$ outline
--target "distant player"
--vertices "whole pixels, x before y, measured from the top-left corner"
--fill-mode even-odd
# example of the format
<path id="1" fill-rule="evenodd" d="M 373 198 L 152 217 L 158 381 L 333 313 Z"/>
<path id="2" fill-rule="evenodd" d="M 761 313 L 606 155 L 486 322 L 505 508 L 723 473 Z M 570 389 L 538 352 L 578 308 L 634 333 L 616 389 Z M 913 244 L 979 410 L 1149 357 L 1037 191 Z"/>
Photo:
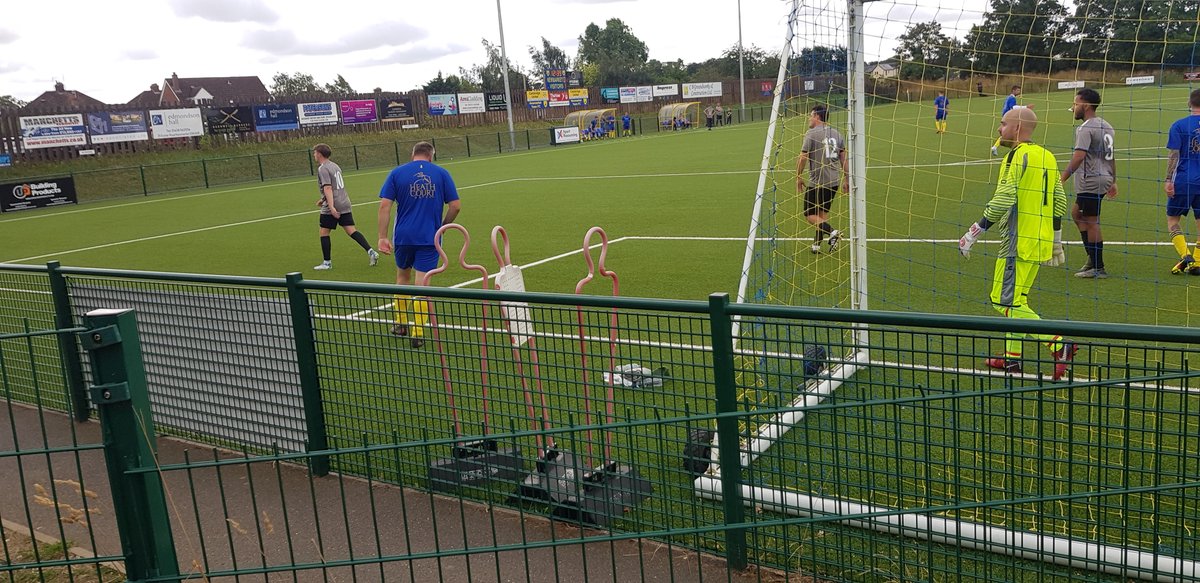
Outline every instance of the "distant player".
<path id="1" fill-rule="evenodd" d="M 1018 99 L 1022 92 L 1021 85 L 1013 85 L 1002 110 L 1002 117 L 1014 108 L 1025 107 L 1018 104 Z M 1002 141 L 998 138 L 994 143 L 991 149 L 991 153 L 994 157 L 999 155 L 999 148 Z"/>
<path id="2" fill-rule="evenodd" d="M 622 127 L 622 136 L 631 136 L 632 125 L 632 121 L 630 116 L 627 112 L 623 114 L 621 119 Z"/>
<path id="3" fill-rule="evenodd" d="M 1071 212 L 1088 256 L 1087 262 L 1074 276 L 1081 278 L 1103 279 L 1108 277 L 1103 258 L 1103 243 L 1099 219 L 1103 197 L 1115 198 L 1117 194 L 1114 142 L 1115 132 L 1111 125 L 1097 115 L 1096 110 L 1102 101 L 1099 93 L 1089 88 L 1083 88 L 1076 93 L 1073 106 L 1074 119 L 1084 121 L 1076 130 L 1073 156 L 1060 177 L 1064 184 L 1073 174 L 1076 199 Z"/>
<path id="4" fill-rule="evenodd" d="M 1002 144 L 1013 149 L 1001 163 L 997 187 L 980 220 L 972 225 L 959 241 L 960 254 L 969 259 L 971 247 L 993 224 L 1001 234 L 1000 250 L 995 265 L 990 299 L 994 308 L 1010 319 L 1041 319 L 1028 304 L 1028 295 L 1038 274 L 1040 265 L 1057 266 L 1066 261 L 1061 239 L 1061 221 L 1068 207 L 1056 161 L 1048 150 L 1031 142 L 1038 118 L 1029 108 L 1014 108 L 1003 117 L 999 129 Z M 1029 334 L 1050 348 L 1055 362 L 1053 380 L 1057 381 L 1068 372 L 1077 350 L 1075 343 L 1052 334 Z M 1022 373 L 1021 354 L 1025 333 L 1008 333 L 1005 354 L 985 359 L 986 367 L 1013 373 Z"/>
<path id="5" fill-rule="evenodd" d="M 322 143 L 313 147 L 313 159 L 318 164 L 317 173 L 320 195 L 316 205 L 320 208 L 319 225 L 319 236 L 323 259 L 322 263 L 314 267 L 315 270 L 332 270 L 330 233 L 339 226 L 357 243 L 367 252 L 370 266 L 376 266 L 378 259 L 378 254 L 369 244 L 364 236 L 356 228 L 352 213 L 352 205 L 345 188 L 341 169 L 339 165 L 330 160 L 332 154 L 330 146 Z"/>
<path id="6" fill-rule="evenodd" d="M 812 109 L 809 120 L 809 129 L 805 134 L 797 167 L 797 192 L 804 192 L 806 220 L 817 229 L 811 248 L 812 254 L 820 253 L 822 239 L 829 234 L 829 252 L 835 251 L 842 232 L 830 228 L 828 217 L 831 204 L 837 193 L 840 181 L 849 192 L 848 160 L 843 138 L 837 130 L 827 124 L 828 109 L 823 105 L 817 105 Z M 805 178 L 806 169 L 811 177 L 811 186 L 807 186 Z"/>
<path id="7" fill-rule="evenodd" d="M 944 90 L 939 90 L 937 96 L 934 100 L 934 105 L 936 109 L 935 114 L 935 126 L 937 133 L 941 134 L 946 132 L 949 100 Z"/>
<path id="8" fill-rule="evenodd" d="M 1181 217 L 1191 211 L 1196 221 L 1198 233 L 1200 230 L 1200 89 L 1192 91 L 1189 99 L 1190 115 L 1173 123 L 1168 134 L 1168 166 L 1164 187 L 1167 197 L 1167 224 L 1173 246 L 1181 258 L 1171 271 L 1175 274 L 1188 273 L 1200 276 L 1200 232 L 1194 250 L 1189 254 L 1187 243 L 1180 226 Z"/>

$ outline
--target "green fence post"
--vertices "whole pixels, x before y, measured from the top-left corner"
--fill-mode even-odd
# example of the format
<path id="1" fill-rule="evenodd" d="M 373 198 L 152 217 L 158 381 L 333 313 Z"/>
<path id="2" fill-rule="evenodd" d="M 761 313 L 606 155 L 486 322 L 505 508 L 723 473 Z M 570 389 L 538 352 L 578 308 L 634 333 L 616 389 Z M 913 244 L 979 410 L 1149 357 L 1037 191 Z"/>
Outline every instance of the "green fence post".
<path id="1" fill-rule="evenodd" d="M 260 181 L 265 182 L 265 177 L 263 163 L 261 154 L 257 154 L 257 158 L 260 175 Z"/>
<path id="2" fill-rule="evenodd" d="M 57 340 L 64 368 L 65 379 L 75 419 L 80 422 L 87 421 L 90 416 L 90 405 L 83 379 L 82 362 L 75 338 L 64 334 L 58 334 Z M 73 327 L 74 323 L 69 294 L 65 278 L 60 271 L 60 262 L 51 260 L 47 265 L 49 284 L 54 303 L 55 317 L 55 328 L 62 329 Z"/>
<path id="3" fill-rule="evenodd" d="M 394 142 L 395 156 L 395 166 L 400 166 L 400 153 L 399 142 Z"/>
<path id="4" fill-rule="evenodd" d="M 717 419 L 717 440 L 725 521 L 727 525 L 738 525 L 725 530 L 726 544 L 726 562 L 734 569 L 744 569 L 747 565 L 747 551 L 745 513 L 741 492 L 742 474 L 740 447 L 739 418 L 730 415 L 739 412 L 735 380 L 732 329 L 732 321 L 727 310 L 730 302 L 728 293 L 715 293 L 709 296 L 710 318 L 713 352 L 713 367 L 716 395 L 717 414 L 728 414 Z"/>
<path id="5" fill-rule="evenodd" d="M 124 555 L 127 581 L 142 581 L 148 578 L 177 576 L 179 572 L 171 528 L 160 473 L 129 471 L 156 467 L 156 434 L 152 420 L 144 366 L 134 311 L 129 309 L 101 309 L 86 314 L 87 331 L 79 334 L 79 342 L 89 351 L 94 384 L 89 388 L 99 413 L 109 482 L 113 498 L 113 508 Z"/>
<path id="6" fill-rule="evenodd" d="M 358 170 L 359 168 L 359 162 L 357 145 L 356 144 L 352 146 L 353 150 L 355 166 L 355 169 Z"/>
<path id="7" fill-rule="evenodd" d="M 143 188 L 143 192 L 144 196 L 148 196 L 148 189 L 145 176 L 145 170 L 143 165 L 139 165 L 139 167 L 141 182 Z"/>
<path id="8" fill-rule="evenodd" d="M 300 285 L 303 276 L 297 272 L 286 274 L 286 282 L 291 313 L 298 368 L 308 436 L 307 443 L 308 451 L 320 451 L 328 449 L 328 441 L 316 357 L 315 336 L 312 324 L 310 306 L 306 292 Z M 317 476 L 327 475 L 329 471 L 329 460 L 327 455 L 310 458 L 310 471 Z"/>
<path id="9" fill-rule="evenodd" d="M 437 139 L 430 137 L 430 143 L 432 147 L 433 145 L 434 150 L 433 157 L 433 161 L 437 161 L 436 140 Z"/>
<path id="10" fill-rule="evenodd" d="M 468 134 L 466 137 L 465 135 L 466 149 L 466 154 L 468 158 L 471 157 L 470 137 Z"/>
<path id="11" fill-rule="evenodd" d="M 315 174 L 314 161 L 311 151 L 307 157 L 310 170 L 310 176 Z"/>
<path id="12" fill-rule="evenodd" d="M 528 128 L 526 131 L 526 140 L 527 150 L 531 150 L 532 149 L 530 137 L 530 131 Z"/>
<path id="13" fill-rule="evenodd" d="M 206 189 L 209 188 L 209 178 L 207 166 L 207 159 L 201 159 L 204 181 L 204 185 Z"/>
<path id="14" fill-rule="evenodd" d="M 503 152 L 502 147 L 502 143 L 501 134 L 499 131 L 497 134 L 497 152 L 498 154 Z"/>

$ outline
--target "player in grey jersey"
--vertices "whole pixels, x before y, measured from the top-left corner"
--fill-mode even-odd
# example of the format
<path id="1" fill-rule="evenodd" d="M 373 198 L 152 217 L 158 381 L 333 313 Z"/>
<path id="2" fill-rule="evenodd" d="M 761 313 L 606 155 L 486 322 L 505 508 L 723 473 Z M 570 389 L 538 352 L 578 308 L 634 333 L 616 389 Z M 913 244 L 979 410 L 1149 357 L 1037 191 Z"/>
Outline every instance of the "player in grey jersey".
<path id="1" fill-rule="evenodd" d="M 828 222 L 830 207 L 841 183 L 849 191 L 848 159 L 843 138 L 837 130 L 827 124 L 828 111 L 825 105 L 817 105 L 812 110 L 809 120 L 809 129 L 804 136 L 801 153 L 798 160 L 796 185 L 798 193 L 804 192 L 804 213 L 808 222 L 817 228 L 811 249 L 814 254 L 820 252 L 822 239 L 829 234 L 829 251 L 835 251 L 842 232 L 831 228 Z M 811 187 L 806 184 L 805 175 L 806 169 L 811 179 Z"/>
<path id="2" fill-rule="evenodd" d="M 345 188 L 340 166 L 330 160 L 331 148 L 325 144 L 317 144 L 313 149 L 313 157 L 318 165 L 317 172 L 320 194 L 316 204 L 320 208 L 319 227 L 319 235 L 323 258 L 322 263 L 314 267 L 315 271 L 332 269 L 330 233 L 340 225 L 349 236 L 367 252 L 370 266 L 376 266 L 378 259 L 378 254 L 369 244 L 364 236 L 356 228 L 352 213 L 352 205 Z"/>
<path id="3" fill-rule="evenodd" d="M 1103 242 L 1099 220 L 1102 198 L 1115 198 L 1117 194 L 1114 148 L 1114 129 L 1109 123 L 1097 116 L 1096 110 L 1102 101 L 1098 91 L 1085 87 L 1076 93 L 1073 106 L 1074 118 L 1083 122 L 1076 130 L 1073 156 L 1060 177 L 1064 183 L 1073 175 L 1076 200 L 1072 208 L 1072 216 L 1079 231 L 1088 257 L 1087 262 L 1074 276 L 1081 278 L 1107 279 L 1103 255 Z"/>

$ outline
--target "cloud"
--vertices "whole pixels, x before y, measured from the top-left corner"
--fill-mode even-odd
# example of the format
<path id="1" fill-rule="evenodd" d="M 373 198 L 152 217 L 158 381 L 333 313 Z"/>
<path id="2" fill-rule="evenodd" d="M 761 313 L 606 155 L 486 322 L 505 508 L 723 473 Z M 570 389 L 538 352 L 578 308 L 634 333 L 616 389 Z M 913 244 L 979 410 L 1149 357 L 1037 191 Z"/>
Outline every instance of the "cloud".
<path id="1" fill-rule="evenodd" d="M 132 48 L 122 52 L 120 56 L 124 59 L 136 61 L 151 60 L 158 58 L 158 53 L 152 49 L 144 48 Z"/>
<path id="2" fill-rule="evenodd" d="M 399 46 L 428 37 L 428 32 L 407 23 L 381 22 L 356 31 L 346 33 L 333 40 L 314 41 L 309 39 L 301 40 L 294 31 L 282 29 L 248 33 L 243 39 L 242 46 L 278 55 L 335 55 L 390 46 Z"/>
<path id="3" fill-rule="evenodd" d="M 279 15 L 260 0 L 168 0 L 168 3 L 177 15 L 183 17 L 194 17 L 217 22 L 254 22 L 264 24 L 270 24 L 279 20 Z"/>
<path id="4" fill-rule="evenodd" d="M 20 64 L 13 62 L 0 62 L 0 74 L 12 73 L 20 70 L 24 68 L 24 66 Z"/>
<path id="5" fill-rule="evenodd" d="M 353 64 L 354 67 L 367 67 L 385 65 L 415 64 L 433 60 L 446 56 L 471 50 L 471 48 L 460 44 L 453 44 L 443 47 L 437 47 L 420 45 L 399 49 L 384 57 L 368 59 Z"/>
<path id="6" fill-rule="evenodd" d="M 0 45 L 7 44 L 11 43 L 17 40 L 19 36 L 16 32 L 11 30 L 0 28 Z"/>

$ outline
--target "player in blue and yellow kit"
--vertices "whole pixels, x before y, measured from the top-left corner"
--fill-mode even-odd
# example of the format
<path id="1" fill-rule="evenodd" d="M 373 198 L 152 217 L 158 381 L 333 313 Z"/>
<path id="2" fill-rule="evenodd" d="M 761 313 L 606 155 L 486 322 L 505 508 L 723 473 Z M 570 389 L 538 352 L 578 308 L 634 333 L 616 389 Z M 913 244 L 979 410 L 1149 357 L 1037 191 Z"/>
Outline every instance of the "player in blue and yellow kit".
<path id="1" fill-rule="evenodd" d="M 437 267 L 439 259 L 434 242 L 437 230 L 442 226 L 453 222 L 462 207 L 455 184 L 448 171 L 432 162 L 435 148 L 428 142 L 419 142 L 413 148 L 411 161 L 392 170 L 383 183 L 380 194 L 381 200 L 378 213 L 378 249 L 386 254 L 394 252 L 397 269 L 396 284 L 401 285 L 424 285 L 424 274 Z M 422 337 L 428 311 L 427 300 L 397 294 L 395 298 L 396 315 L 391 333 L 398 336 L 411 336 L 411 344 L 415 349 L 423 344 Z M 396 207 L 394 233 L 391 229 L 393 205 Z M 413 326 L 408 323 L 411 313 Z"/>
<path id="2" fill-rule="evenodd" d="M 971 248 L 981 234 L 994 225 L 1002 232 L 1001 249 L 996 262 L 990 299 L 993 307 L 1009 318 L 1041 319 L 1028 305 L 1028 294 L 1037 276 L 1040 265 L 1057 266 L 1066 262 L 1061 237 L 1061 222 L 1067 210 L 1067 200 L 1056 161 L 1048 150 L 1030 142 L 1038 118 L 1030 108 L 1014 108 L 1002 118 L 1000 129 L 1000 144 L 1013 149 L 1002 162 L 995 194 L 985 207 L 984 216 L 964 234 L 959 243 L 960 253 L 969 258 Z M 1030 334 L 1051 349 L 1055 363 L 1053 380 L 1059 380 L 1068 372 L 1078 346 L 1058 335 Z M 1012 373 L 1021 373 L 1022 344 L 1025 334 L 1011 333 L 1007 335 L 1005 355 L 985 359 L 986 366 Z"/>
<path id="3" fill-rule="evenodd" d="M 934 100 L 934 105 L 936 109 L 935 116 L 935 127 L 938 134 L 945 133 L 947 124 L 946 120 L 948 115 L 948 107 L 949 101 L 944 90 L 939 90 L 938 95 Z"/>
<path id="4" fill-rule="evenodd" d="M 1173 246 L 1181 258 L 1171 271 L 1177 275 L 1186 272 L 1200 276 L 1200 88 L 1191 92 L 1189 100 L 1190 115 L 1173 123 L 1168 133 L 1168 168 L 1164 187 L 1167 197 L 1167 224 Z M 1180 225 L 1181 217 L 1188 214 L 1191 209 L 1198 228 L 1198 238 L 1194 250 L 1190 253 Z"/>
<path id="5" fill-rule="evenodd" d="M 1022 92 L 1021 86 L 1017 85 L 1013 85 L 1002 109 L 1002 118 L 1010 111 L 1016 108 L 1025 107 L 1018 105 L 1018 99 Z M 999 155 L 999 148 L 1001 144 L 1001 140 L 999 137 L 994 143 L 991 149 L 991 154 L 994 156 Z"/>

